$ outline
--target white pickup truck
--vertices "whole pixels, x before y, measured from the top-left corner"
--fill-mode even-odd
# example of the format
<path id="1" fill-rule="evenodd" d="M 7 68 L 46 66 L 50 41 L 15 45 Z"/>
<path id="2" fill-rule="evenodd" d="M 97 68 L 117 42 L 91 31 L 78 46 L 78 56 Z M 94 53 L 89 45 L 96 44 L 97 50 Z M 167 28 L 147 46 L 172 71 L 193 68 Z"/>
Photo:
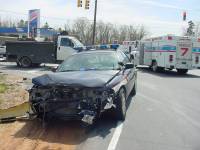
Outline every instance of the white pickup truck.
<path id="1" fill-rule="evenodd" d="M 6 45 L 6 53 L 7 61 L 10 62 L 16 62 L 18 66 L 23 67 L 39 66 L 41 63 L 59 63 L 61 62 L 71 55 L 78 52 L 82 51 L 86 49 L 84 45 L 78 40 L 74 37 L 60 35 L 62 36 L 59 36 L 56 42 L 47 42 L 27 41 L 7 42 Z"/>

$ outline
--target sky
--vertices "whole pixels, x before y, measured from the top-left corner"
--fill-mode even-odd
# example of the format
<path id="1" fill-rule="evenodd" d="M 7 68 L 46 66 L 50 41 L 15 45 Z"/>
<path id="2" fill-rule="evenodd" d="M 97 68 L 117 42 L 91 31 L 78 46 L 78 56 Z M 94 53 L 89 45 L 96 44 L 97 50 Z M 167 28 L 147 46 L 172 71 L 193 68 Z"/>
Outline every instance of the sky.
<path id="1" fill-rule="evenodd" d="M 169 34 L 182 35 L 183 31 L 187 26 L 187 22 L 183 22 L 182 17 L 183 11 L 187 11 L 187 21 L 194 20 L 192 21 L 196 22 L 200 21 L 200 13 L 199 0 L 98 0 L 97 20 L 101 20 L 105 22 L 121 25 L 125 24 L 138 26 L 143 24 L 148 31 L 150 36 L 159 36 Z M 41 9 L 41 24 L 43 24 L 47 21 L 51 27 L 57 28 L 60 27 L 64 27 L 64 24 L 69 23 L 76 19 L 80 17 L 86 17 L 92 21 L 94 13 L 94 0 L 90 0 L 90 10 L 86 10 L 83 8 L 77 8 L 77 0 L 0 0 L 0 17 L 10 19 L 28 19 L 28 10 L 33 9 Z"/>

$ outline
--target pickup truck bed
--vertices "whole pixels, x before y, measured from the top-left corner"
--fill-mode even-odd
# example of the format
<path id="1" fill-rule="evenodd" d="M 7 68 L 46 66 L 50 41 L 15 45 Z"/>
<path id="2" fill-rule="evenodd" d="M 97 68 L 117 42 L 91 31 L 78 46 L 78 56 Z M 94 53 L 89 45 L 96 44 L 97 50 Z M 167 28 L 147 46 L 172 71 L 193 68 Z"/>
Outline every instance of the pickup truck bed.
<path id="1" fill-rule="evenodd" d="M 24 67 L 28 67 L 41 64 L 42 63 L 55 63 L 56 61 L 56 46 L 54 42 L 45 42 L 27 41 L 19 41 L 15 42 L 7 42 L 6 45 L 6 53 L 7 61 L 12 62 L 16 62 L 18 66 Z"/>

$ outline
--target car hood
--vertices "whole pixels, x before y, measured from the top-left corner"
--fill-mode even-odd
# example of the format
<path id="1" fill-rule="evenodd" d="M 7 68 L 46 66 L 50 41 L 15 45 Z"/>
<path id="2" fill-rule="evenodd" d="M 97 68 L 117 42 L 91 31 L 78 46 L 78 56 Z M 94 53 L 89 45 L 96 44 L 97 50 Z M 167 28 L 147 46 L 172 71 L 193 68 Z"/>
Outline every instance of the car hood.
<path id="1" fill-rule="evenodd" d="M 102 87 L 106 85 L 114 76 L 116 76 L 119 71 L 117 70 L 113 70 L 109 71 L 84 71 L 66 72 L 59 72 L 50 74 L 46 74 L 32 79 L 32 83 L 39 86 L 58 85 L 75 86 L 94 87 Z"/>

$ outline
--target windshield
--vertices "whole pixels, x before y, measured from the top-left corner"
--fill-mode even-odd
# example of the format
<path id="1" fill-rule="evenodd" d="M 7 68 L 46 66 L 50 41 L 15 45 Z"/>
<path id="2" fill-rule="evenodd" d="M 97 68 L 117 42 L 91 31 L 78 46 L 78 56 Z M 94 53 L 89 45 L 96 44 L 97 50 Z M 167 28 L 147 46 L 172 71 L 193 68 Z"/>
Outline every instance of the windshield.
<path id="1" fill-rule="evenodd" d="M 80 47 L 84 47 L 84 46 L 80 41 L 75 38 L 72 38 L 73 42 L 74 42 L 75 46 Z"/>
<path id="2" fill-rule="evenodd" d="M 116 50 L 120 50 L 124 52 L 128 52 L 128 47 L 124 45 L 120 45 L 118 49 Z"/>
<path id="3" fill-rule="evenodd" d="M 81 71 L 96 70 L 115 70 L 119 69 L 118 60 L 115 54 L 111 53 L 84 53 L 86 54 L 82 54 L 74 55 L 69 58 L 60 65 L 58 69 L 58 72 L 77 71 Z"/>

